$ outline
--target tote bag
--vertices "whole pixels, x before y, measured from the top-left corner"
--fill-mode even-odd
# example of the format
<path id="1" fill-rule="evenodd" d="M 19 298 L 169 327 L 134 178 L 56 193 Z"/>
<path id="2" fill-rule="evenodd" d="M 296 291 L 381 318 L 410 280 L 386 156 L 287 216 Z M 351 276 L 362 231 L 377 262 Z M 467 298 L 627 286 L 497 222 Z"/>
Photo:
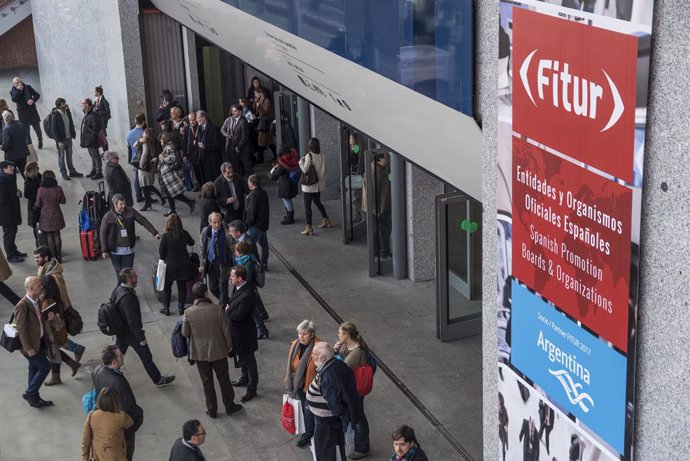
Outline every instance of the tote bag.
<path id="1" fill-rule="evenodd" d="M 156 273 L 155 283 L 155 287 L 157 291 L 163 291 L 165 282 L 166 272 L 166 264 L 163 260 L 159 260 Z"/>

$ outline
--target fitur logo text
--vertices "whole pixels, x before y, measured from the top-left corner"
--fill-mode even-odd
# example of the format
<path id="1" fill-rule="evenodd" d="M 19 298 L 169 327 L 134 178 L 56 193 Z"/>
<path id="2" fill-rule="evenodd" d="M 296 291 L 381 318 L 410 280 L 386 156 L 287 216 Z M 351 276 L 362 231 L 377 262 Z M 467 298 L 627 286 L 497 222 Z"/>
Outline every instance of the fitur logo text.
<path id="1" fill-rule="evenodd" d="M 604 98 L 604 87 L 595 82 L 571 73 L 569 63 L 548 59 L 539 59 L 536 69 L 536 86 L 538 98 L 547 102 L 549 98 L 553 106 L 582 117 L 597 119 L 597 103 Z M 601 69 L 603 76 L 606 80 L 613 100 L 613 109 L 606 124 L 600 131 L 605 132 L 614 126 L 622 116 L 625 108 L 617 87 L 606 71 Z M 531 62 L 538 50 L 534 49 L 527 56 L 520 68 L 519 74 L 523 86 L 528 96 L 534 105 L 538 107 L 532 92 L 529 75 Z M 551 98 L 546 92 L 551 86 Z"/>

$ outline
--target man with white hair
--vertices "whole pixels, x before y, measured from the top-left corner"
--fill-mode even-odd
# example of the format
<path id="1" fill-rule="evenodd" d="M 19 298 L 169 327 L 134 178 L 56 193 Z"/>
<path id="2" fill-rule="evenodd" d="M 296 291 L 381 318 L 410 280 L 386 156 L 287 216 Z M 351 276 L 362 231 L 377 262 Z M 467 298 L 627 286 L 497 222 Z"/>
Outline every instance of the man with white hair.
<path id="1" fill-rule="evenodd" d="M 29 153 L 27 144 L 25 127 L 15 119 L 14 115 L 10 110 L 2 111 L 2 115 L 5 126 L 2 133 L 2 149 L 5 154 L 5 160 L 13 162 L 18 167 L 20 174 L 23 174 Z"/>
<path id="2" fill-rule="evenodd" d="M 359 397 L 353 372 L 345 363 L 335 358 L 332 346 L 325 342 L 317 342 L 313 348 L 312 355 L 317 371 L 316 376 L 310 385 L 307 396 L 308 405 L 315 418 L 314 441 L 316 456 L 319 461 L 336 461 L 336 445 L 340 448 L 340 459 L 346 459 L 342 417 L 347 414 L 353 427 L 360 418 L 361 410 Z"/>
<path id="3" fill-rule="evenodd" d="M 41 120 L 35 103 L 40 99 L 40 94 L 30 85 L 24 83 L 19 76 L 13 78 L 12 88 L 10 90 L 11 98 L 17 105 L 18 118 L 25 130 L 25 137 L 27 144 L 32 144 L 30 134 L 30 127 L 32 127 L 36 133 L 38 141 L 38 148 L 42 150 L 43 144 L 43 137 L 40 125 Z"/>
<path id="4" fill-rule="evenodd" d="M 21 351 L 29 363 L 28 387 L 22 396 L 32 407 L 39 408 L 53 405 L 52 401 L 43 400 L 40 396 L 39 391 L 41 385 L 50 371 L 51 367 L 47 358 L 43 339 L 47 327 L 41 312 L 39 300 L 44 290 L 40 278 L 33 276 L 25 278 L 26 294 L 15 307 L 13 316 L 19 338 L 21 342 Z M 54 319 L 54 315 L 51 311 L 47 316 L 49 321 Z"/>

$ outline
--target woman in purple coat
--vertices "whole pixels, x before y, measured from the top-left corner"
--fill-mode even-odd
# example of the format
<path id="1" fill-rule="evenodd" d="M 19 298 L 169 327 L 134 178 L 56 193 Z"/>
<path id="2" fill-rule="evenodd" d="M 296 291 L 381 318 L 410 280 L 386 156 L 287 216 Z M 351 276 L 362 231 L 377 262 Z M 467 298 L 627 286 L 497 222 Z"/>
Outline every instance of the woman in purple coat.
<path id="1" fill-rule="evenodd" d="M 46 170 L 43 174 L 41 185 L 38 190 L 35 207 L 40 209 L 38 224 L 38 229 L 40 233 L 44 235 L 47 244 L 52 253 L 61 264 L 62 256 L 61 254 L 62 244 L 60 232 L 65 226 L 65 220 L 59 205 L 66 203 L 66 199 L 63 189 L 58 185 L 55 173 L 50 170 Z"/>

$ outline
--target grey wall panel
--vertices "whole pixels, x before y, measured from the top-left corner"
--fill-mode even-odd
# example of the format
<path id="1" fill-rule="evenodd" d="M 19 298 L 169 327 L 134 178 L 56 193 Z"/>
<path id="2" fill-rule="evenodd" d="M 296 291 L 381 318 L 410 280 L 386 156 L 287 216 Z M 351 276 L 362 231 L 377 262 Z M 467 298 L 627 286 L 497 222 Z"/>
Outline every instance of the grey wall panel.
<path id="1" fill-rule="evenodd" d="M 185 70 L 183 51 L 181 26 L 170 17 L 155 10 L 146 10 L 140 15 L 141 27 L 141 34 L 144 74 L 147 91 L 147 118 L 150 122 L 154 120 L 160 101 L 160 95 L 164 89 L 169 89 L 187 113 L 188 112 L 186 93 Z"/>

